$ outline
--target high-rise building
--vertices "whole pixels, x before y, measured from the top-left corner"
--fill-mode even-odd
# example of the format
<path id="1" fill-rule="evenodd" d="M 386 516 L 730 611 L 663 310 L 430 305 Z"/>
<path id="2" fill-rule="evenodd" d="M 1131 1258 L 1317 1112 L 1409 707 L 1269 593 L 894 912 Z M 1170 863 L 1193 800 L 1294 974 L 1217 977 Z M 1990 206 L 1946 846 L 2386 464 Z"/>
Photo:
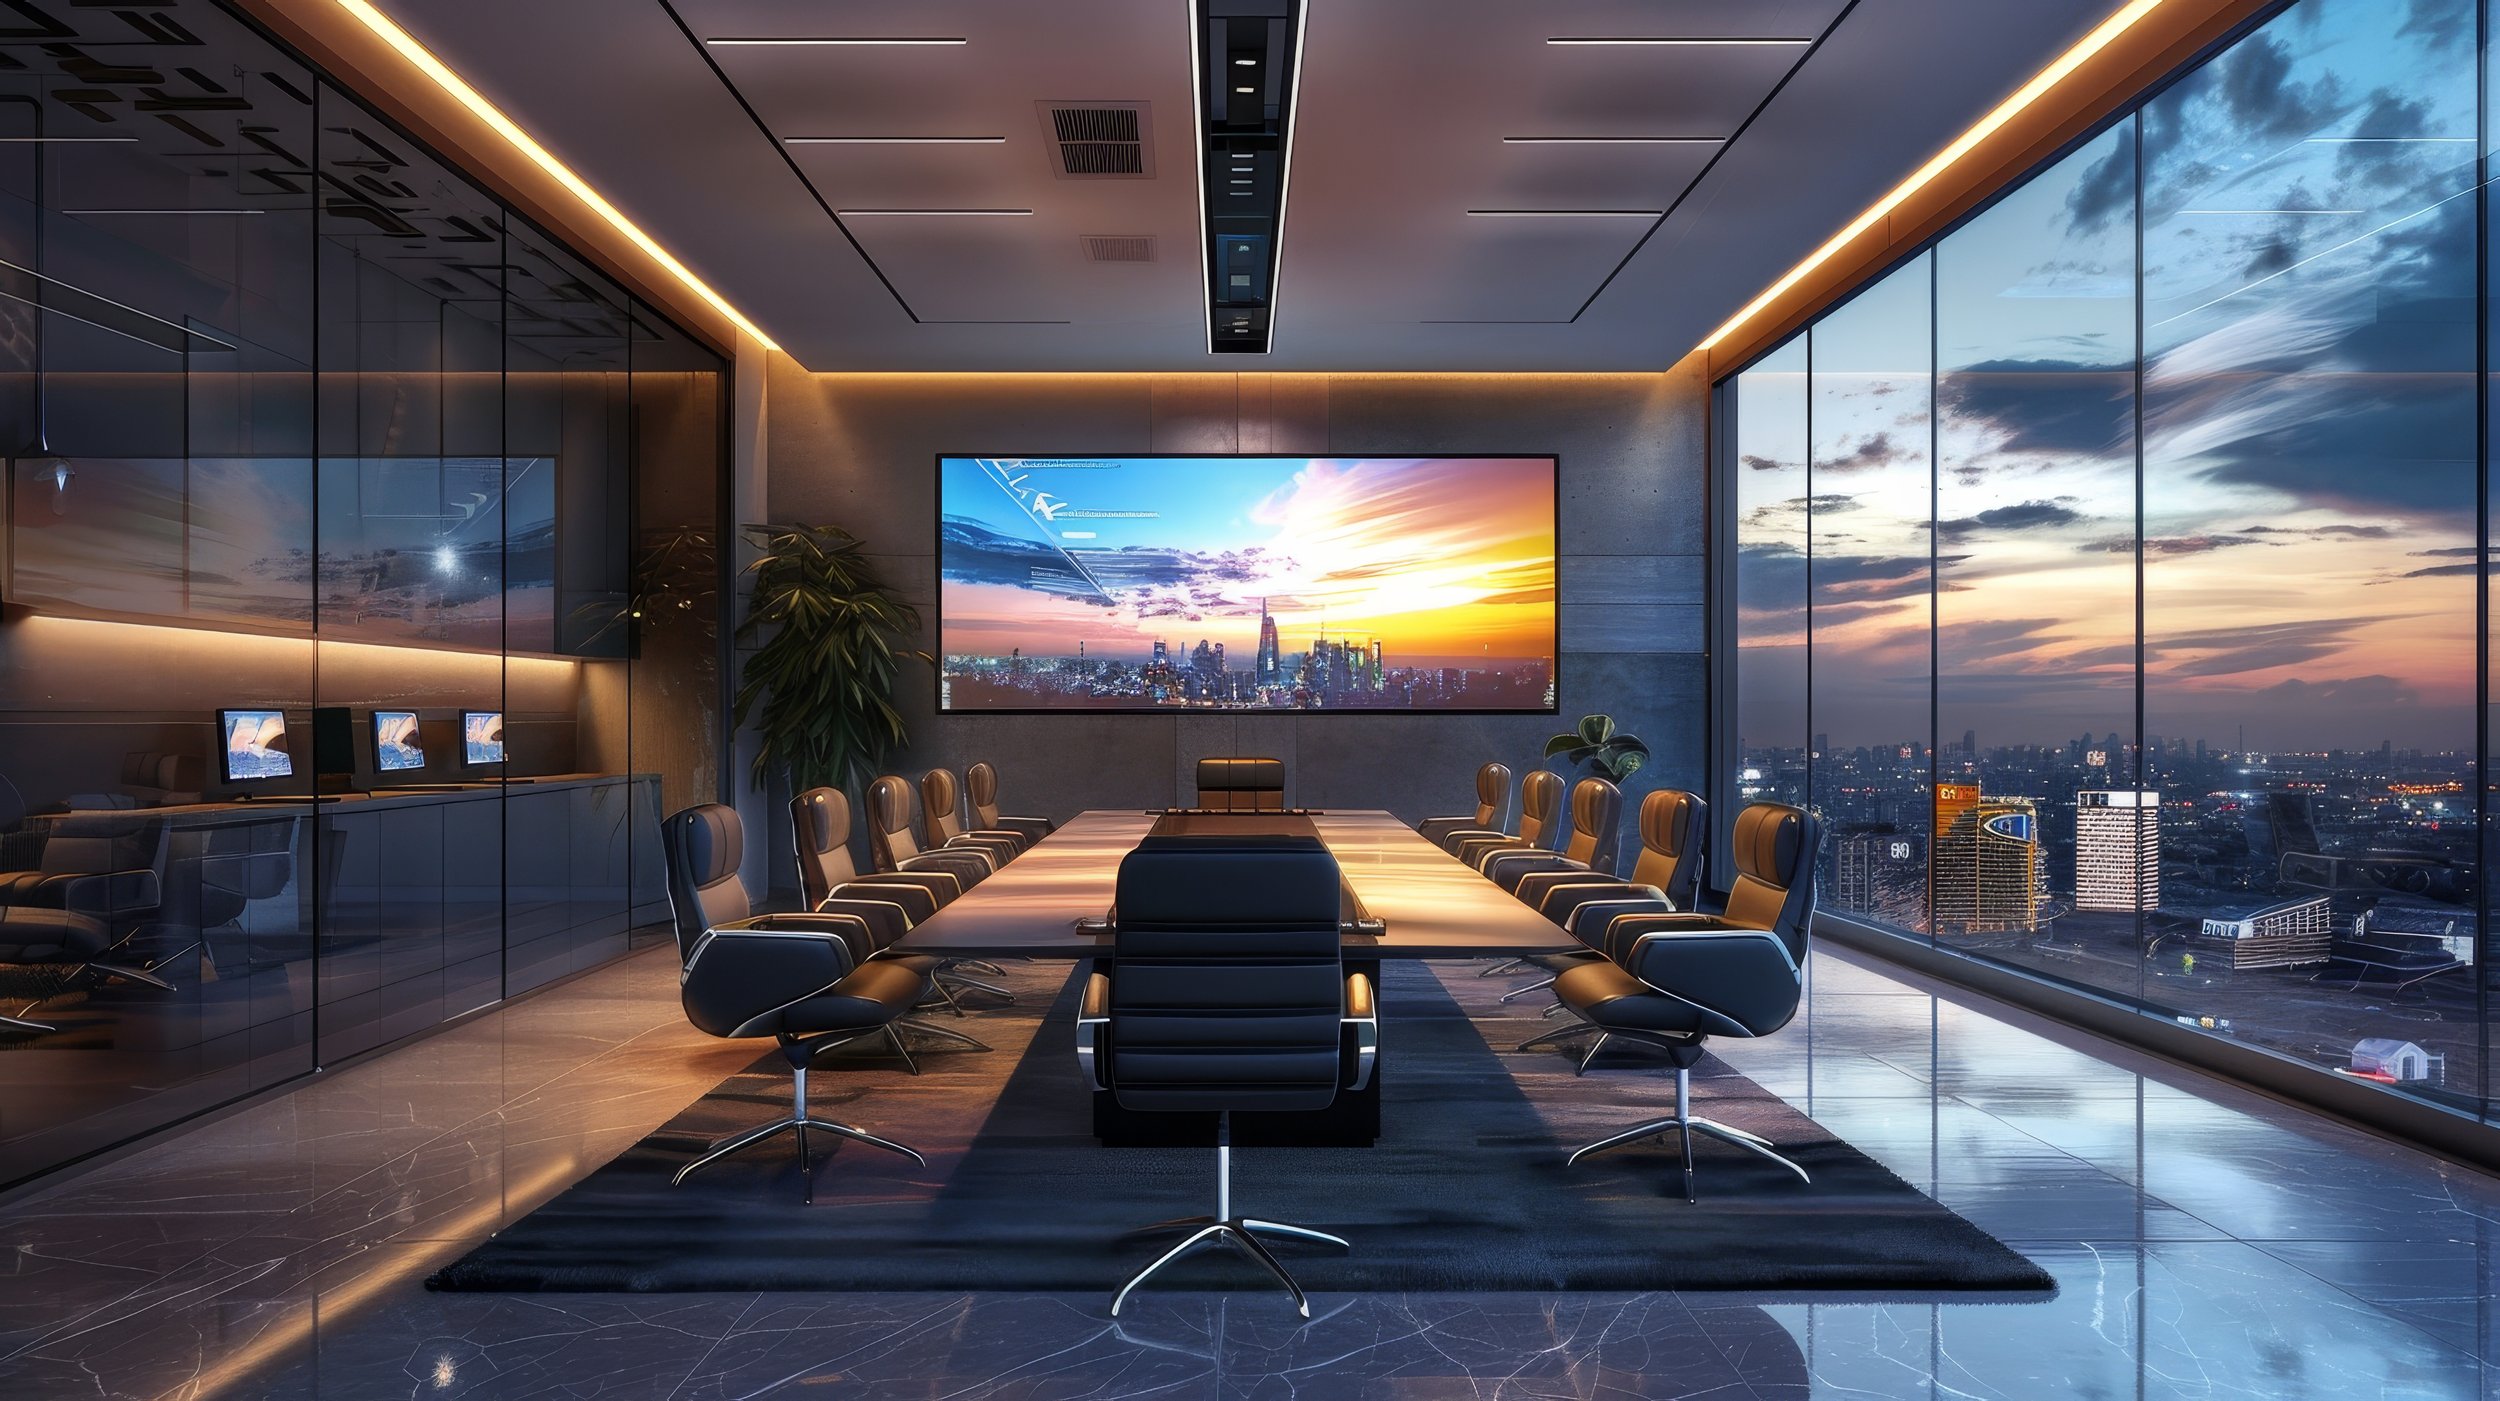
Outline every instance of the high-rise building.
<path id="1" fill-rule="evenodd" d="M 2085 791 L 2077 793 L 2075 906 L 2078 910 L 2128 912 L 2153 910 L 2159 906 L 2159 793 L 2145 790 Z"/>
<path id="2" fill-rule="evenodd" d="M 1280 684 L 1282 680 L 1282 662 L 1277 628 L 1269 613 L 1266 600 L 1262 598 L 1256 669 L 1257 682 L 1263 686 Z"/>
<path id="3" fill-rule="evenodd" d="M 1941 823 L 1932 840 L 1933 917 L 1938 935 L 2030 932 L 2037 928 L 2041 877 L 2039 829 L 2035 804 L 2029 798 L 1988 798 L 1979 794 L 1977 785 L 1938 785 L 1938 816 L 1945 816 L 1944 789 L 1967 791 L 1968 801 L 1954 806 L 1949 825 Z"/>
<path id="4" fill-rule="evenodd" d="M 1384 647 L 1380 639 L 1375 638 L 1370 645 L 1370 671 L 1369 688 L 1375 691 L 1381 691 L 1385 686 Z"/>

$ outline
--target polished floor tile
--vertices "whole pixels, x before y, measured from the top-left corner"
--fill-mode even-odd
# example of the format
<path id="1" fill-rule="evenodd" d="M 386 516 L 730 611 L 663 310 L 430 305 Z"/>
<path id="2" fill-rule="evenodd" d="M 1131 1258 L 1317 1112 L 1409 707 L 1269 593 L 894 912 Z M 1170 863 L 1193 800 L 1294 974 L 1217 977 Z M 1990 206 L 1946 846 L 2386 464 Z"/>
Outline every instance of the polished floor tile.
<path id="1" fill-rule="evenodd" d="M 0 1397 L 479 1398 L 1340 1398 L 2175 1398 L 2425 1401 L 2495 1396 L 2500 1183 L 2011 1012 L 1955 1002 L 1847 955 L 1816 954 L 1807 1011 L 1779 1037 L 1722 1047 L 1724 1059 L 2051 1270 L 2061 1290 L 2048 1301 L 1644 1294 L 1319 1295 L 1306 1324 L 1274 1293 L 1145 1295 L 1117 1322 L 1097 1294 L 433 1295 L 421 1280 L 638 1139 L 757 1053 L 693 1033 L 677 1012 L 673 963 L 648 953 L 0 1204 Z M 1497 1002 L 1513 983 L 1449 964 L 1443 980 L 1490 1036 L 1532 1033 L 1539 998 Z M 943 1071 L 913 1080 L 864 1064 L 823 1077 L 828 1105 L 875 1077 L 878 1094 L 912 1093 L 977 1129 L 982 1106 L 955 1104 Z M 1064 969 L 1015 967 L 1023 1005 L 974 1013 L 971 1030 L 1017 1046 Z M 1636 1114 L 1667 1092 L 1653 1062 L 1631 1055 L 1589 1072 Z M 1550 1104 L 1558 1141 L 1590 1111 Z M 1523 1056 L 1523 1085 L 1568 1069 Z"/>

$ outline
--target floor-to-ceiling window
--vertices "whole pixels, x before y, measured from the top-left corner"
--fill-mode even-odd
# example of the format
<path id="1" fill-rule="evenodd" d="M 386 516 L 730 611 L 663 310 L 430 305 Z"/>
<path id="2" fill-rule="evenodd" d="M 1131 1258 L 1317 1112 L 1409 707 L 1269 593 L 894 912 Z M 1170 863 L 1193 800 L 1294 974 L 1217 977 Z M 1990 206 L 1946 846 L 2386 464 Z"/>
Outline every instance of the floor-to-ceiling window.
<path id="1" fill-rule="evenodd" d="M 1805 798 L 1828 819 L 1822 906 L 2427 1101 L 2485 1113 L 2490 996 L 2483 968 L 2484 573 L 2491 245 L 2476 176 L 2488 157 L 2478 0 L 2298 0 L 2099 131 L 1721 386 L 1736 507 L 1736 737 L 1723 797 Z M 1755 695 L 1802 679 L 1806 714 L 1765 727 Z M 1802 482 L 1779 482 L 1786 443 L 1806 443 Z M 1770 592 L 1800 550 L 1794 599 Z M 1803 776 L 1775 759 L 1801 732 Z"/>
<path id="2" fill-rule="evenodd" d="M 30 10 L 0 87 L 0 441 L 10 490 L 0 552 L 0 1062 L 0 1185 L 442 1022 L 610 957 L 664 916 L 655 828 L 660 810 L 718 796 L 721 770 L 717 615 L 724 361 L 310 67 L 211 0 L 157 0 L 137 10 L 59 4 Z"/>

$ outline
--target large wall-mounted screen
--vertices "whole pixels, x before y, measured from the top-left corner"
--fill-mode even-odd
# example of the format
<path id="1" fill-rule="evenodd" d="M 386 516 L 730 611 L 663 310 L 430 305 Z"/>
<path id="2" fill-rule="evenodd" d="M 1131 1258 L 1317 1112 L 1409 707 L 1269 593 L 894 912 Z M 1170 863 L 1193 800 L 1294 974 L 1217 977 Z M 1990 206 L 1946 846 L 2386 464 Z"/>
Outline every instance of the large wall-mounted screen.
<path id="1" fill-rule="evenodd" d="M 940 459 L 940 707 L 951 711 L 1072 710 L 1553 711 L 1556 655 L 1556 459 L 1550 456 L 1388 457 L 1134 456 Z"/>

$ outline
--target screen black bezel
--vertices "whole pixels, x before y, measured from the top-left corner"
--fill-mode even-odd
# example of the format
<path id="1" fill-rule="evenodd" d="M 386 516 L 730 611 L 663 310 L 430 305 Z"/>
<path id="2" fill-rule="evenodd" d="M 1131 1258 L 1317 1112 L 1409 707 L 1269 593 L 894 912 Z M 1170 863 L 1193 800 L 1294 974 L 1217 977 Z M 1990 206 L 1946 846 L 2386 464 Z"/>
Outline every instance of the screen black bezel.
<path id="1" fill-rule="evenodd" d="M 1326 709 L 1198 709 L 1168 706 L 1132 706 L 1083 708 L 1017 707 L 948 708 L 943 681 L 945 624 L 943 561 L 943 467 L 948 458 L 1012 458 L 1044 455 L 941 451 L 932 456 L 931 556 L 935 572 L 933 639 L 936 677 L 931 697 L 933 712 L 942 717 L 1002 715 L 1027 716 L 1179 715 L 1380 717 L 1385 716 L 1551 716 L 1560 714 L 1565 646 L 1560 591 L 1561 555 L 1561 455 L 1550 451 L 1490 452 L 1366 452 L 1355 454 L 1320 452 L 1169 452 L 1146 450 L 1099 453 L 1063 452 L 1045 454 L 1053 459 L 1080 459 L 1088 457 L 1229 461 L 1284 457 L 1325 460 L 1401 458 L 1452 461 L 1541 459 L 1549 463 L 1552 478 L 1553 528 L 1556 586 L 1552 688 L 1556 701 L 1543 708 Z"/>
<path id="2" fill-rule="evenodd" d="M 294 765 L 292 739 L 295 732 L 291 717 L 283 706 L 251 706 L 222 707 L 217 712 L 217 749 L 220 767 L 220 782 L 225 785 L 259 784 L 288 781 L 300 776 Z M 284 775 L 260 775 L 236 777 L 231 769 L 231 752 L 228 743 L 229 726 L 228 717 L 238 714 L 264 715 L 277 714 L 285 728 L 286 749 L 290 772 Z"/>

